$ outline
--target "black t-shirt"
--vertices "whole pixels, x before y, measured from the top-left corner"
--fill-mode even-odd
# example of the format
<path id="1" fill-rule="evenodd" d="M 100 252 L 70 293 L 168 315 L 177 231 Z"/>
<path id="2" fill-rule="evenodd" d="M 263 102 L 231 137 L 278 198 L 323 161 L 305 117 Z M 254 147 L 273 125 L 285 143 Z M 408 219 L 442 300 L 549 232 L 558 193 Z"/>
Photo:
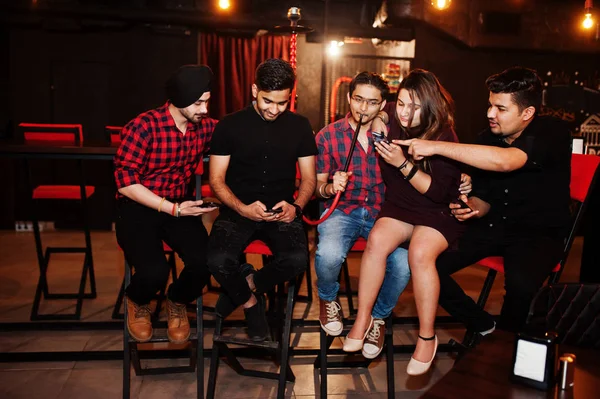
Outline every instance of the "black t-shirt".
<path id="1" fill-rule="evenodd" d="M 307 118 L 286 110 L 273 122 L 264 121 L 251 104 L 247 108 L 226 116 L 217 124 L 212 136 L 210 154 L 231 156 L 226 175 L 226 183 L 232 191 L 243 203 L 248 204 L 258 200 L 270 208 L 278 202 L 284 200 L 292 204 L 295 188 L 296 166 L 297 158 L 316 155 L 318 152 L 311 126 Z"/>
<path id="2" fill-rule="evenodd" d="M 480 134 L 478 144 L 508 148 L 512 147 L 519 148 L 527 154 L 527 162 L 522 168 L 508 173 L 482 171 L 478 170 L 473 173 L 473 189 L 472 196 L 476 196 L 491 204 L 489 213 L 479 223 L 503 225 L 516 233 L 529 232 L 554 236 L 563 236 L 570 221 L 570 193 L 569 189 L 570 179 L 571 141 L 569 130 L 562 121 L 548 117 L 535 117 L 519 137 L 510 144 L 505 143 L 500 136 L 493 134 L 488 128 Z"/>

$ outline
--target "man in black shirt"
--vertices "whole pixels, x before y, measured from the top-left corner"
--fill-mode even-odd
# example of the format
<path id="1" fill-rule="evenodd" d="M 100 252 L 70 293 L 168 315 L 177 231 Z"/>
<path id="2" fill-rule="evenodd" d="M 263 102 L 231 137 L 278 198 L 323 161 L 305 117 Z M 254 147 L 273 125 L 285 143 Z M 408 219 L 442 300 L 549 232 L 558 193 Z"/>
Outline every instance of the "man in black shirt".
<path id="1" fill-rule="evenodd" d="M 569 131 L 560 120 L 535 115 L 541 105 L 542 83 L 535 71 L 520 67 L 515 67 L 488 78 L 486 84 L 490 92 L 488 113 L 489 127 L 480 134 L 477 145 L 408 140 L 400 143 L 409 146 L 409 151 L 417 159 L 424 156 L 439 155 L 451 158 L 477 168 L 473 175 L 473 190 L 470 197 L 460 196 L 470 208 L 462 208 L 457 204 L 451 204 L 452 212 L 458 220 L 467 221 L 468 227 L 455 250 L 449 250 L 438 258 L 437 265 L 441 288 L 439 301 L 441 306 L 472 330 L 484 335 L 493 331 L 495 327 L 494 319 L 474 302 L 460 287 L 450 275 L 488 256 L 504 256 L 506 294 L 498 325 L 502 329 L 515 332 L 523 329 L 531 301 L 561 257 L 567 228 L 570 218 L 569 208 L 570 160 L 571 152 Z"/>
<path id="2" fill-rule="evenodd" d="M 316 185 L 315 156 L 318 152 L 310 124 L 306 118 L 286 110 L 295 80 L 294 71 L 288 63 L 279 59 L 268 59 L 257 68 L 252 93 L 255 101 L 247 108 L 227 116 L 217 124 L 212 137 L 210 163 L 210 183 L 216 195 L 225 204 L 211 230 L 208 251 L 208 267 L 218 282 L 224 287 L 226 294 L 220 297 L 217 304 L 217 312 L 224 317 L 242 304 L 248 325 L 248 335 L 252 340 L 261 341 L 268 336 L 268 328 L 265 316 L 263 293 L 280 283 L 287 281 L 303 272 L 309 262 L 307 242 L 301 216 L 303 208 L 311 197 Z M 244 265 L 240 269 L 240 256 L 248 244 L 255 239 L 263 240 L 272 251 L 275 259 L 257 272 Z M 301 173 L 298 197 L 294 201 L 296 163 Z"/>

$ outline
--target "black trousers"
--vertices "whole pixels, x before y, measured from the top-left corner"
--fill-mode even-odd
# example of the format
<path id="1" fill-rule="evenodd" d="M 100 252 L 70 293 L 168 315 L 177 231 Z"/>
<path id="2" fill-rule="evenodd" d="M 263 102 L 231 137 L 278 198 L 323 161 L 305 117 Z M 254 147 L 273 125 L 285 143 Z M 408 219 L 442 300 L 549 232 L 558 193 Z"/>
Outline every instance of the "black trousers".
<path id="1" fill-rule="evenodd" d="M 265 293 L 280 283 L 288 281 L 305 271 L 309 261 L 307 241 L 301 218 L 297 218 L 290 223 L 276 222 L 256 222 L 241 216 L 235 212 L 225 208 L 214 222 L 209 239 L 208 252 L 208 269 L 238 307 L 250 299 L 251 292 L 244 277 L 240 273 L 240 259 L 247 245 L 258 238 L 267 244 L 273 254 L 274 259 L 257 272 L 253 278 L 257 293 Z"/>
<path id="2" fill-rule="evenodd" d="M 184 268 L 168 290 L 169 299 L 178 303 L 188 303 L 200 296 L 210 277 L 206 264 L 206 247 L 208 240 L 208 235 L 200 217 L 184 217 L 176 218 L 165 213 L 161 213 L 130 200 L 120 200 L 116 225 L 117 240 L 124 253 L 126 260 L 136 270 L 126 291 L 129 298 L 137 304 L 142 305 L 149 303 L 157 292 L 164 287 L 168 279 L 170 270 L 163 249 L 163 241 L 179 255 L 184 263 Z"/>
<path id="3" fill-rule="evenodd" d="M 437 266 L 440 282 L 440 292 L 439 303 L 449 313 L 474 331 L 483 331 L 490 327 L 493 321 L 492 316 L 479 307 L 474 300 L 465 293 L 450 275 L 488 256 L 504 256 L 505 296 L 498 325 L 500 329 L 517 332 L 522 330 L 526 321 L 530 304 L 535 295 L 551 272 L 561 259 L 563 253 L 564 239 L 553 236 L 545 236 L 533 233 L 513 233 L 502 226 L 481 223 L 468 229 L 458 243 L 457 250 L 449 250 L 440 255 L 437 260 Z"/>

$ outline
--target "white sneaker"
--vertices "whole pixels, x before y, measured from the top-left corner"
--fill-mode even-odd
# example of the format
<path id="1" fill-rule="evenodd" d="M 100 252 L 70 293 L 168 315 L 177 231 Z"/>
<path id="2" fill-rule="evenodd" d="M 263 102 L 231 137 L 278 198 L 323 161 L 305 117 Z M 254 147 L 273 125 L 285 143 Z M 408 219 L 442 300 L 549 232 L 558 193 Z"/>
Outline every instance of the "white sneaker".
<path id="1" fill-rule="evenodd" d="M 342 333 L 343 329 L 343 325 L 342 318 L 340 313 L 341 307 L 336 301 L 327 301 L 320 299 L 320 315 L 319 320 L 322 328 L 328 335 L 333 336 L 338 336 Z"/>

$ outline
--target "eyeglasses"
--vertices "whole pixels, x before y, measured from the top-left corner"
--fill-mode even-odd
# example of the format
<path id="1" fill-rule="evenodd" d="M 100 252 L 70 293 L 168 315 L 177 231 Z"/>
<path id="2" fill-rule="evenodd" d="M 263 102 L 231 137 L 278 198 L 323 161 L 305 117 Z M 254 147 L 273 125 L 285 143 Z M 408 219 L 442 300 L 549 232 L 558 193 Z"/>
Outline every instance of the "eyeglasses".
<path id="1" fill-rule="evenodd" d="M 360 105 L 364 104 L 365 102 L 368 107 L 374 107 L 378 106 L 383 102 L 373 99 L 365 99 L 359 96 L 353 96 L 352 95 L 351 100 Z"/>

